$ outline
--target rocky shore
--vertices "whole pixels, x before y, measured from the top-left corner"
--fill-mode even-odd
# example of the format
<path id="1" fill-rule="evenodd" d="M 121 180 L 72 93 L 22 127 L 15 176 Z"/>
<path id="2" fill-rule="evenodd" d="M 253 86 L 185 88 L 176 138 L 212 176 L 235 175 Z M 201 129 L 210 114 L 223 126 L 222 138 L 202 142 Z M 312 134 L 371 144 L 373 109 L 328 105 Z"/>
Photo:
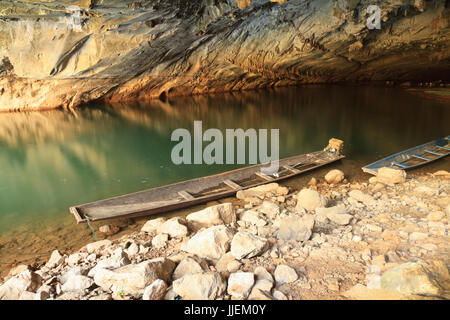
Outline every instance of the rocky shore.
<path id="1" fill-rule="evenodd" d="M 302 190 L 293 190 L 274 183 L 238 192 L 235 203 L 218 203 L 184 217 L 160 218 L 148 220 L 140 231 L 112 241 L 107 239 L 88 244 L 77 252 L 66 255 L 55 250 L 46 264 L 35 267 L 21 265 L 12 269 L 0 287 L 0 299 L 43 300 L 111 300 L 138 299 L 151 300 L 168 299 L 282 300 L 311 299 L 450 299 L 449 253 L 450 173 L 443 171 L 411 178 L 400 170 L 386 170 L 364 183 L 348 183 L 342 171 L 334 169 L 324 177 L 313 178 Z M 114 226 L 102 226 L 102 232 L 115 233 Z"/>

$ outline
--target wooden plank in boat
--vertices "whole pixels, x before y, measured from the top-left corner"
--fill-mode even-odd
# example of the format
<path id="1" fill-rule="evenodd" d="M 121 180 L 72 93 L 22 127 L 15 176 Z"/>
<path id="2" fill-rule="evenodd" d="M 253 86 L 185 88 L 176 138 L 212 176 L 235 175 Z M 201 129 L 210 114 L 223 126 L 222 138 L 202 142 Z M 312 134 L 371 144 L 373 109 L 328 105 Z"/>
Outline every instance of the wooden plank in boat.
<path id="1" fill-rule="evenodd" d="M 255 176 L 256 175 L 261 178 L 265 180 L 270 182 L 274 180 L 275 179 L 271 177 L 260 172 L 255 172 Z"/>
<path id="2" fill-rule="evenodd" d="M 242 187 L 233 181 L 229 179 L 225 179 L 227 180 L 224 180 L 224 183 L 234 189 L 241 189 Z"/>
<path id="3" fill-rule="evenodd" d="M 191 200 L 195 198 L 196 197 L 194 197 L 189 193 L 183 190 L 181 191 L 179 191 L 178 194 L 183 197 L 183 198 L 187 200 Z"/>

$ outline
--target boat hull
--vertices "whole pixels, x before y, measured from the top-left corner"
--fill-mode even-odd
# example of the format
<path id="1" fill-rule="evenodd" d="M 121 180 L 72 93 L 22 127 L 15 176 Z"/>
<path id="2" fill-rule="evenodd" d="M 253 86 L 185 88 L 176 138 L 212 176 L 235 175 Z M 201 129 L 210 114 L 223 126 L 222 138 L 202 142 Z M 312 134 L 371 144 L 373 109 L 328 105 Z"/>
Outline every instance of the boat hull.
<path id="1" fill-rule="evenodd" d="M 442 138 L 417 146 L 382 159 L 368 165 L 361 169 L 365 172 L 375 176 L 380 168 L 385 167 L 402 170 L 409 170 L 420 167 L 445 157 L 450 154 L 450 148 L 449 141 L 450 135 Z"/>
<path id="2" fill-rule="evenodd" d="M 319 151 L 309 154 L 301 155 L 279 160 L 280 171 L 284 169 L 284 173 L 278 177 L 262 175 L 260 171 L 262 167 L 266 168 L 267 164 L 260 164 L 210 176 L 185 181 L 122 196 L 71 207 L 70 211 L 74 216 L 78 223 L 84 223 L 88 221 L 99 221 L 111 219 L 139 217 L 158 214 L 201 204 L 222 198 L 233 196 L 239 191 L 269 183 L 284 180 L 321 167 L 345 158 L 343 155 L 338 155 L 323 151 Z M 303 163 L 295 168 L 291 167 L 299 163 Z"/>

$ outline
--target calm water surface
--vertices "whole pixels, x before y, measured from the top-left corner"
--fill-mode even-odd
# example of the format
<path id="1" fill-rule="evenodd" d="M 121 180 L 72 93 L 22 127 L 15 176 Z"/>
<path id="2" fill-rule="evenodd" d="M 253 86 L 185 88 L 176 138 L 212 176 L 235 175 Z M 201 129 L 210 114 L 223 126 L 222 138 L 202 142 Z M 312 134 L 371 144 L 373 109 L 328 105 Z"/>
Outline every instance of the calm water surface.
<path id="1" fill-rule="evenodd" d="M 229 170 L 236 166 L 176 165 L 171 163 L 170 154 L 175 142 L 170 141 L 171 132 L 178 128 L 186 128 L 192 132 L 193 120 L 203 120 L 203 129 L 212 128 L 226 129 L 231 128 L 280 129 L 280 156 L 284 157 L 323 149 L 331 136 L 344 140 L 347 159 L 341 164 L 347 173 L 360 173 L 361 166 L 387 155 L 449 134 L 450 106 L 442 102 L 426 100 L 396 88 L 336 86 L 305 87 L 171 99 L 167 102 L 151 101 L 147 103 L 120 105 L 92 105 L 78 110 L 74 113 L 59 111 L 35 113 L 0 114 L 0 267 L 38 256 L 44 256 L 55 247 L 65 250 L 92 240 L 86 225 L 76 225 L 74 219 L 68 212 L 69 206 L 119 195 L 183 180 Z M 440 165 L 448 166 L 448 161 L 444 160 Z"/>

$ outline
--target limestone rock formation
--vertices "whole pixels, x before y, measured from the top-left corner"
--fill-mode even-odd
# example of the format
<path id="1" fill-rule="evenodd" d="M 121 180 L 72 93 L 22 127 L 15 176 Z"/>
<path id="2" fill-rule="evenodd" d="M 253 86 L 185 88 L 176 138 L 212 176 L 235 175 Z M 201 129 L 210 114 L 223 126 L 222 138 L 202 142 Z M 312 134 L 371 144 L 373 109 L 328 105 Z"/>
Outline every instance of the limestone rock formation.
<path id="1" fill-rule="evenodd" d="M 400 1 L 377 1 L 382 13 L 381 30 L 369 30 L 366 24 L 369 0 L 353 1 L 300 1 L 294 0 L 282 1 L 256 0 L 252 1 L 216 0 L 206 1 L 144 0 L 122 1 L 115 0 L 87 1 L 57 1 L 0 1 L 0 110 L 17 110 L 62 107 L 72 108 L 91 100 L 122 101 L 226 91 L 310 83 L 347 81 L 394 80 L 405 81 L 415 79 L 442 80 L 450 75 L 450 53 L 447 49 L 450 35 L 448 1 L 441 0 L 425 1 L 404 0 Z M 80 10 L 68 8 L 74 5 Z"/>

